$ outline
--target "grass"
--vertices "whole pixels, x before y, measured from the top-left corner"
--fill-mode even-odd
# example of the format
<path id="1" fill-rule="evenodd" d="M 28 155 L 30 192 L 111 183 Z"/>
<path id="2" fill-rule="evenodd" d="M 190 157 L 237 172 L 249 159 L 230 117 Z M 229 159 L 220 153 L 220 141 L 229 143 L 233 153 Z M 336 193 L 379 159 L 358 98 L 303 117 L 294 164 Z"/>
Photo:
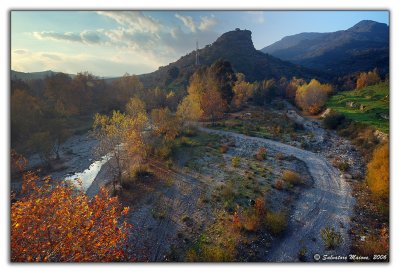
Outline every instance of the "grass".
<path id="1" fill-rule="evenodd" d="M 360 90 L 357 90 L 341 92 L 329 99 L 327 103 L 327 107 L 331 108 L 345 115 L 346 118 L 368 125 L 372 126 L 386 133 L 389 133 L 389 120 L 383 118 L 382 115 L 389 116 L 389 84 L 385 82 L 375 85 L 366 87 Z M 365 110 L 360 110 L 359 107 L 355 108 L 351 108 L 345 105 L 348 102 L 354 102 L 366 106 Z"/>
<path id="2" fill-rule="evenodd" d="M 266 214 L 265 221 L 267 228 L 272 235 L 277 236 L 281 235 L 285 230 L 287 226 L 287 222 L 288 222 L 286 213 L 282 211 L 278 212 L 269 212 Z"/>
<path id="3" fill-rule="evenodd" d="M 293 185 L 293 186 L 300 185 L 304 183 L 300 175 L 296 172 L 289 170 L 284 170 L 282 173 L 282 180 Z"/>
<path id="4" fill-rule="evenodd" d="M 322 229 L 321 228 L 320 234 L 321 232 L 321 237 L 325 245 L 326 249 L 334 249 L 338 246 L 343 242 L 343 239 L 340 233 L 340 232 L 335 231 L 335 229 L 334 228 L 326 227 Z"/>

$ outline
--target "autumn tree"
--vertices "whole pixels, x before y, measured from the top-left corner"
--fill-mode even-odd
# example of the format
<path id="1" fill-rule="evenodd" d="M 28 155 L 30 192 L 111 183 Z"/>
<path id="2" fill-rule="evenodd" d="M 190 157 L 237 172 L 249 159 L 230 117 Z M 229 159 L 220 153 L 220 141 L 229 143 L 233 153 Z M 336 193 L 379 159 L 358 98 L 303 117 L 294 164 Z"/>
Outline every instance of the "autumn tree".
<path id="1" fill-rule="evenodd" d="M 10 119 L 11 117 L 11 129 L 12 141 L 19 140 L 26 141 L 31 133 L 36 131 L 39 123 L 43 115 L 42 107 L 40 101 L 35 97 L 29 94 L 26 90 L 16 89 L 11 96 L 10 111 L 11 109 Z"/>
<path id="2" fill-rule="evenodd" d="M 255 88 L 254 84 L 245 81 L 245 77 L 243 73 L 238 73 L 236 74 L 237 80 L 233 87 L 234 97 L 233 95 L 232 103 L 233 107 L 237 109 L 241 109 L 245 103 L 249 100 L 249 98 L 253 96 L 253 93 Z"/>
<path id="3" fill-rule="evenodd" d="M 137 117 L 141 114 L 145 115 L 146 113 L 146 106 L 145 104 L 140 98 L 136 97 L 132 97 L 128 102 L 125 107 L 125 110 L 126 114 L 133 118 Z"/>
<path id="4" fill-rule="evenodd" d="M 190 122 L 198 121 L 201 117 L 203 115 L 203 111 L 200 104 L 200 99 L 195 96 L 188 95 L 182 100 L 178 106 L 176 114 L 177 116 L 181 121 L 184 125 Z"/>
<path id="5" fill-rule="evenodd" d="M 302 79 L 298 79 L 294 77 L 293 77 L 291 81 L 286 85 L 285 91 L 285 95 L 286 99 L 290 101 L 291 103 L 295 103 L 295 99 L 297 90 L 299 86 L 306 84 L 306 82 Z"/>
<path id="6" fill-rule="evenodd" d="M 210 89 L 201 96 L 201 100 L 200 102 L 201 108 L 203 111 L 203 118 L 207 120 L 209 120 L 214 124 L 217 119 L 222 118 L 224 113 L 226 110 L 228 105 L 227 104 L 226 100 L 223 99 L 221 94 L 217 91 L 214 89 Z"/>
<path id="7" fill-rule="evenodd" d="M 113 111 L 111 116 L 96 114 L 93 126 L 93 132 L 95 137 L 100 141 L 96 151 L 102 155 L 108 155 L 110 158 L 109 165 L 114 176 L 114 181 L 118 183 L 122 182 L 124 172 L 139 167 L 146 155 L 146 147 L 143 132 L 145 126 L 147 122 L 147 117 L 140 112 L 137 117 L 131 117 L 121 113 L 118 111 Z M 116 183 L 114 183 L 114 191 L 115 189 Z"/>
<path id="8" fill-rule="evenodd" d="M 161 108 L 153 109 L 151 113 L 151 118 L 153 126 L 153 131 L 159 136 L 163 136 L 164 140 L 168 142 L 174 140 L 179 133 L 179 121 L 177 117 L 166 107 L 165 108 Z"/>
<path id="9" fill-rule="evenodd" d="M 39 178 L 35 172 L 25 172 L 23 177 L 21 194 L 11 206 L 11 261 L 16 262 L 106 262 L 125 261 L 129 260 L 126 249 L 130 226 L 124 219 L 128 212 L 129 208 L 123 208 L 116 197 L 110 197 L 106 190 L 102 189 L 93 199 L 89 199 L 83 191 L 78 191 L 69 183 L 50 183 L 50 178 Z"/>
<path id="10" fill-rule="evenodd" d="M 129 100 L 131 98 L 135 96 L 141 96 L 144 90 L 143 85 L 140 80 L 138 76 L 134 75 L 125 74 L 124 76 L 115 80 L 111 84 L 111 88 L 113 96 L 111 99 L 113 99 L 117 108 L 122 110 L 123 108 Z"/>
<path id="11" fill-rule="evenodd" d="M 321 111 L 326 102 L 328 97 L 328 93 L 332 91 L 332 86 L 328 84 L 320 84 L 317 80 L 313 79 L 307 84 L 302 85 L 297 89 L 296 94 L 295 100 L 297 105 L 302 109 L 312 114 L 316 114 Z"/>
<path id="12" fill-rule="evenodd" d="M 360 74 L 357 79 L 356 85 L 356 89 L 358 90 L 363 88 L 367 86 L 373 85 L 378 83 L 382 80 L 381 79 L 377 70 L 377 69 L 372 70 L 374 71 L 364 72 L 360 73 Z"/>
<path id="13" fill-rule="evenodd" d="M 368 163 L 366 180 L 369 188 L 374 195 L 380 198 L 387 199 L 389 194 L 389 144 L 385 143 L 374 151 L 371 161 Z"/>

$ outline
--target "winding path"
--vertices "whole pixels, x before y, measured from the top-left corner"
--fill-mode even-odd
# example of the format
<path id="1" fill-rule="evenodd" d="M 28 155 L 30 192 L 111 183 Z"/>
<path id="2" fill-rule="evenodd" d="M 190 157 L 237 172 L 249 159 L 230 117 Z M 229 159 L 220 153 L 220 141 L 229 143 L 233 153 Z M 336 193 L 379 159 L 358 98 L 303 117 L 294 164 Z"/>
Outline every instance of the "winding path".
<path id="1" fill-rule="evenodd" d="M 306 251 L 306 259 L 312 262 L 314 254 L 327 255 L 331 254 L 345 256 L 349 254 L 351 242 L 349 236 L 348 231 L 350 227 L 350 220 L 355 202 L 351 194 L 351 186 L 340 176 L 340 172 L 336 169 L 323 157 L 315 153 L 278 142 L 272 140 L 248 136 L 232 132 L 211 129 L 207 128 L 199 127 L 200 131 L 234 138 L 237 146 L 245 149 L 254 146 L 263 146 L 267 148 L 290 156 L 291 155 L 303 161 L 307 166 L 308 170 L 314 181 L 313 187 L 305 189 L 296 201 L 295 206 L 291 213 L 287 231 L 281 239 L 271 247 L 270 251 L 265 256 L 265 261 L 276 262 L 294 262 L 298 261 L 298 254 L 300 249 L 304 248 Z M 319 231 L 325 227 L 332 227 L 341 233 L 344 242 L 334 250 L 326 251 Z"/>

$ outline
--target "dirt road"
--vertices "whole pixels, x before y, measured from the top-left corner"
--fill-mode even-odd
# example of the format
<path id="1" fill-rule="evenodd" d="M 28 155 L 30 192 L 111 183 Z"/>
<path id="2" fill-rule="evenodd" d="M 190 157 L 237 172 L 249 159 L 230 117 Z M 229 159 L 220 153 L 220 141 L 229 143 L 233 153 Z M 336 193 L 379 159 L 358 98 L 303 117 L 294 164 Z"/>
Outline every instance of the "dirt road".
<path id="1" fill-rule="evenodd" d="M 267 139 L 252 137 L 232 132 L 222 131 L 205 128 L 199 128 L 199 130 L 209 133 L 230 137 L 235 139 L 236 145 L 243 149 L 247 149 L 253 146 L 262 146 L 290 156 L 291 155 L 303 161 L 307 166 L 308 170 L 314 181 L 313 187 L 305 190 L 296 202 L 295 207 L 291 212 L 287 231 L 283 236 L 271 249 L 265 256 L 265 261 L 276 262 L 284 261 L 287 262 L 293 262 L 298 261 L 298 254 L 301 248 L 306 249 L 306 260 L 313 261 L 314 254 L 318 254 L 322 256 L 326 254 L 340 255 L 345 256 L 349 253 L 351 240 L 349 238 L 348 232 L 350 225 L 350 220 L 355 202 L 351 194 L 351 187 L 340 175 L 339 171 L 330 165 L 327 159 L 317 154 L 285 144 Z M 344 242 L 334 250 L 327 251 L 321 238 L 320 230 L 325 227 L 331 227 L 340 232 Z"/>

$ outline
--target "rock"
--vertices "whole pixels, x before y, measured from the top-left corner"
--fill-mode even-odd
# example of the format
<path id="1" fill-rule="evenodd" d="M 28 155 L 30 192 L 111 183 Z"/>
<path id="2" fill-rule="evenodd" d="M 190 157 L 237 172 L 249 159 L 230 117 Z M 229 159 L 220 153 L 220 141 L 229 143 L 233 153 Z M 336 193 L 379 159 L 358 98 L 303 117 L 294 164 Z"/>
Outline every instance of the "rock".
<path id="1" fill-rule="evenodd" d="M 329 115 L 332 111 L 332 109 L 331 108 L 327 108 L 321 115 L 322 118 L 324 118 Z"/>

